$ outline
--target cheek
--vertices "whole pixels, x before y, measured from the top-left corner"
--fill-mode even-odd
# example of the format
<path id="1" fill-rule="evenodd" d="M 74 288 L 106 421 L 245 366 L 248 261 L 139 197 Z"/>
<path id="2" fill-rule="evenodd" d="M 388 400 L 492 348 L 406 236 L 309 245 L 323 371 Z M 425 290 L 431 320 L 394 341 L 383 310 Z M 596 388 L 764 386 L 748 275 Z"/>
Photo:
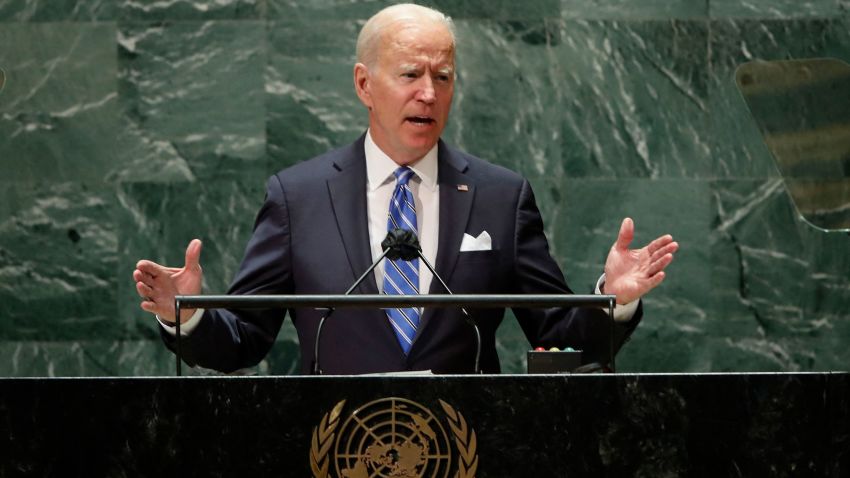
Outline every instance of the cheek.
<path id="1" fill-rule="evenodd" d="M 386 109 L 393 109 L 393 106 L 399 104 L 407 94 L 404 89 L 387 81 L 380 81 L 375 83 L 374 87 L 372 90 L 372 97 L 374 102 L 382 106 Z"/>
<path id="2" fill-rule="evenodd" d="M 400 114 L 404 110 L 406 106 L 414 101 L 413 95 L 405 91 L 392 91 L 382 98 L 383 104 L 388 113 L 393 114 Z"/>
<path id="3" fill-rule="evenodd" d="M 447 89 L 441 97 L 441 103 L 447 110 L 450 105 L 451 105 L 453 96 L 453 87 L 448 87 Z"/>

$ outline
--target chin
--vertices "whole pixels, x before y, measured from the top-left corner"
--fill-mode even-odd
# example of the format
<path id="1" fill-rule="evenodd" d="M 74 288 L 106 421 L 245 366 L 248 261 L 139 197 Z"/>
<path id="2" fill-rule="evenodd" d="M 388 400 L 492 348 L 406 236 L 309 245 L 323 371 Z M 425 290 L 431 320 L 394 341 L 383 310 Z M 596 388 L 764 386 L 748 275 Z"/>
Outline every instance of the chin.
<path id="1" fill-rule="evenodd" d="M 422 150 L 423 155 L 429 151 L 437 142 L 439 140 L 439 136 L 429 136 L 427 137 L 419 137 L 413 138 L 408 142 L 407 146 L 412 150 Z"/>

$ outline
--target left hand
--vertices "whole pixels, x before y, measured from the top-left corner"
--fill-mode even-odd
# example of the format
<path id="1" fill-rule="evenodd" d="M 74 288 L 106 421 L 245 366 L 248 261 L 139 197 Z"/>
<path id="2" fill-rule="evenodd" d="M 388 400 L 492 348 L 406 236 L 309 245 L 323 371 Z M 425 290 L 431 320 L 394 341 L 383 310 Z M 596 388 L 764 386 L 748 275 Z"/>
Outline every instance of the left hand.
<path id="1" fill-rule="evenodd" d="M 610 250 L 605 265 L 605 281 L 602 293 L 616 295 L 618 304 L 626 304 L 641 298 L 645 294 L 660 284 L 665 278 L 664 269 L 673 261 L 673 254 L 678 250 L 678 245 L 669 234 L 657 238 L 641 249 L 628 249 L 634 237 L 634 224 L 631 218 L 624 218 L 616 241 Z"/>

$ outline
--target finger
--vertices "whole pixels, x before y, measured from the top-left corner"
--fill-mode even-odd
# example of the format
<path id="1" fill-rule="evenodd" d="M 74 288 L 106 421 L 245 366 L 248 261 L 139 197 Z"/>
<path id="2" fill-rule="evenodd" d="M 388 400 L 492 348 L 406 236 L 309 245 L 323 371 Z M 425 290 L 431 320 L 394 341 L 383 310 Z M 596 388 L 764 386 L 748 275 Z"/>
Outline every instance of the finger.
<path id="1" fill-rule="evenodd" d="M 675 253 L 678 249 L 678 242 L 672 242 L 660 248 L 651 254 L 650 261 L 654 262 L 658 260 L 662 257 L 667 254 L 671 254 Z"/>
<path id="2" fill-rule="evenodd" d="M 200 266 L 199 262 L 202 246 L 202 242 L 198 239 L 193 239 L 188 246 L 186 251 L 185 258 L 185 268 L 191 270 L 199 270 Z"/>
<path id="3" fill-rule="evenodd" d="M 149 274 L 136 269 L 133 273 L 133 279 L 138 282 L 141 281 L 151 285 L 154 283 L 154 277 Z"/>
<path id="4" fill-rule="evenodd" d="M 136 285 L 137 292 L 139 296 L 146 299 L 146 300 L 153 301 L 154 289 L 148 285 L 143 282 L 137 282 Z"/>
<path id="5" fill-rule="evenodd" d="M 621 249 L 627 249 L 631 243 L 634 237 L 634 224 L 631 218 L 626 217 L 622 222 L 615 245 L 616 248 Z"/>
<path id="6" fill-rule="evenodd" d="M 145 311 L 149 312 L 153 312 L 149 309 L 153 306 L 153 303 L 148 301 L 144 301 L 140 302 L 140 308 Z"/>
<path id="7" fill-rule="evenodd" d="M 662 271 L 661 271 L 649 278 L 649 283 L 650 289 L 652 289 L 656 287 L 662 283 L 666 276 L 664 272 Z"/>
<path id="8" fill-rule="evenodd" d="M 140 303 L 140 307 L 145 311 L 157 315 L 161 319 L 167 322 L 175 323 L 173 311 L 175 309 L 160 305 L 153 301 L 149 300 L 145 300 Z"/>
<path id="9" fill-rule="evenodd" d="M 165 268 L 158 264 L 151 261 L 145 260 L 141 260 L 136 264 L 136 268 L 141 271 L 150 275 L 155 278 L 159 275 L 163 273 Z"/>
<path id="10" fill-rule="evenodd" d="M 652 276 L 662 271 L 672 262 L 673 258 L 673 254 L 667 254 L 658 260 L 652 263 L 647 270 L 647 276 Z"/>
<path id="11" fill-rule="evenodd" d="M 140 282 L 151 288 L 153 290 L 166 290 L 167 284 L 162 282 L 169 276 L 162 275 L 155 277 L 145 273 L 139 271 L 138 274 L 134 273 L 134 278 L 136 282 Z"/>
<path id="12" fill-rule="evenodd" d="M 145 300 L 147 301 L 141 301 L 140 305 L 142 309 L 143 310 L 147 312 L 159 315 L 158 307 L 154 302 Z"/>
<path id="13" fill-rule="evenodd" d="M 657 238 L 651 242 L 647 246 L 647 250 L 652 254 L 653 254 L 660 249 L 668 245 L 673 242 L 672 235 L 667 234 Z"/>

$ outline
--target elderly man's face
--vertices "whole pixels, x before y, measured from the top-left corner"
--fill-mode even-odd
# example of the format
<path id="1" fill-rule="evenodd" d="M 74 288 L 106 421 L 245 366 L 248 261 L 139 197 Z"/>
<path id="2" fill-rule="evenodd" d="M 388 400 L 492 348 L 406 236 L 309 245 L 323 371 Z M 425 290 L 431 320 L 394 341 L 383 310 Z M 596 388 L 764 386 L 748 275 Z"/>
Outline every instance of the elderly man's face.
<path id="1" fill-rule="evenodd" d="M 436 144 L 448 120 L 454 88 L 454 47 L 450 33 L 443 24 L 431 22 L 417 23 L 407 22 L 391 26 L 392 30 L 385 34 L 378 54 L 377 67 L 370 70 L 360 64 L 355 68 L 355 81 L 360 98 L 370 110 L 370 129 L 373 139 L 380 148 L 399 164 L 408 164 L 421 158 Z"/>

